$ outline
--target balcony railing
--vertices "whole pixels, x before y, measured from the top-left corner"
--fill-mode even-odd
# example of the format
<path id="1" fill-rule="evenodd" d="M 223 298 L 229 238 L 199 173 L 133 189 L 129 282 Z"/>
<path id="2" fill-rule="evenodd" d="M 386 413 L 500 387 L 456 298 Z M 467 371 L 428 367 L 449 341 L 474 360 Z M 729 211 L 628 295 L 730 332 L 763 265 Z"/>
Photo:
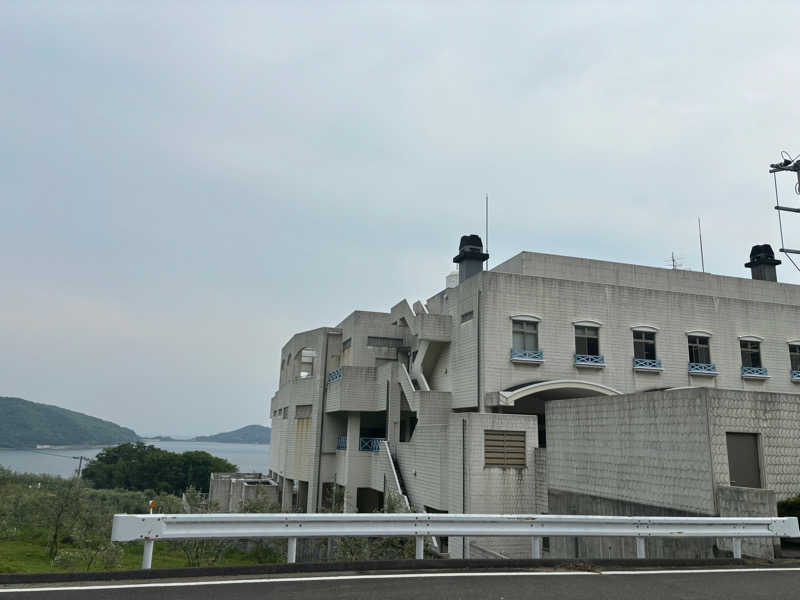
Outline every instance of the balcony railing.
<path id="1" fill-rule="evenodd" d="M 328 384 L 338 381 L 342 378 L 342 369 L 341 367 L 337 369 L 328 373 L 327 380 Z"/>
<path id="2" fill-rule="evenodd" d="M 346 450 L 347 446 L 347 436 L 345 435 L 340 435 L 342 436 L 337 436 L 336 441 L 336 449 L 339 450 Z"/>
<path id="3" fill-rule="evenodd" d="M 574 365 L 577 367 L 605 367 L 604 355 L 574 354 Z"/>
<path id="4" fill-rule="evenodd" d="M 791 380 L 795 382 L 800 382 L 800 370 L 792 370 L 791 373 Z"/>
<path id="5" fill-rule="evenodd" d="M 523 350 L 511 349 L 511 361 L 516 362 L 536 364 L 543 362 L 543 351 L 539 350 Z"/>
<path id="6" fill-rule="evenodd" d="M 763 379 L 769 377 L 768 373 L 768 369 L 763 367 L 753 367 L 741 366 L 741 373 L 743 378 L 748 378 Z"/>
<path id="7" fill-rule="evenodd" d="M 371 438 L 361 437 L 359 445 L 359 450 L 362 451 L 378 452 L 380 450 L 380 446 L 381 442 L 385 440 L 385 438 Z"/>
<path id="8" fill-rule="evenodd" d="M 655 359 L 633 358 L 633 367 L 635 370 L 648 371 L 663 371 L 661 359 Z"/>
<path id="9" fill-rule="evenodd" d="M 688 362 L 688 370 L 689 374 L 698 375 L 717 375 L 718 373 L 715 363 L 708 363 Z"/>

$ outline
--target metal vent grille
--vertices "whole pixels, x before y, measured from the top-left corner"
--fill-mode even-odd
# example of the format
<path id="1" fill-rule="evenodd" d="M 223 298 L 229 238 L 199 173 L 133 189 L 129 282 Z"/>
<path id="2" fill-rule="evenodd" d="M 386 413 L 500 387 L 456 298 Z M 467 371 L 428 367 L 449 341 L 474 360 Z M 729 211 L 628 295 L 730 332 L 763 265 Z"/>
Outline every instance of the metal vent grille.
<path id="1" fill-rule="evenodd" d="M 525 452 L 525 431 L 484 430 L 484 444 L 485 466 L 526 467 Z"/>

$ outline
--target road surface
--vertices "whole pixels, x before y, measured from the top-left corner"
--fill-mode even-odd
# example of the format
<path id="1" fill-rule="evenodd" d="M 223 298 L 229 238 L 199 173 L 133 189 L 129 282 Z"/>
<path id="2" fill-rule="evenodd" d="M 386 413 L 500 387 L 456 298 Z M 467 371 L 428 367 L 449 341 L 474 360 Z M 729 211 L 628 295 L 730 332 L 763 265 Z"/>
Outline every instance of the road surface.
<path id="1" fill-rule="evenodd" d="M 224 599 L 261 600 L 276 598 L 283 600 L 362 600 L 378 598 L 382 600 L 485 599 L 510 600 L 518 598 L 588 600 L 664 600 L 668 599 L 759 600 L 795 599 L 800 597 L 800 568 L 737 569 L 651 571 L 609 571 L 599 572 L 577 571 L 498 571 L 457 573 L 332 574 L 303 576 L 273 576 L 258 578 L 103 584 L 0 587 L 0 600 L 98 600 L 103 599 L 186 600 Z"/>

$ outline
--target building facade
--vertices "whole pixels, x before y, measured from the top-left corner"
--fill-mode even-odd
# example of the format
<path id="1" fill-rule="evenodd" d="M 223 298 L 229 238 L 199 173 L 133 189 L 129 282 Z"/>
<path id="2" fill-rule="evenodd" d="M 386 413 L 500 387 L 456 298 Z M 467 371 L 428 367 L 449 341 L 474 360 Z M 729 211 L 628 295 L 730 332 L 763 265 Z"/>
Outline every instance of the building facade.
<path id="1" fill-rule="evenodd" d="M 524 252 L 490 270 L 483 270 L 485 258 L 479 236 L 463 236 L 456 258 L 459 273 L 448 277 L 446 288 L 424 302 L 401 301 L 384 313 L 355 311 L 337 325 L 296 334 L 282 349 L 280 386 L 269 407 L 273 426 L 270 460 L 271 475 L 279 482 L 283 510 L 378 510 L 390 491 L 421 512 L 522 513 L 551 512 L 550 481 L 579 468 L 577 463 L 549 461 L 549 447 L 571 443 L 561 421 L 551 433 L 550 401 L 575 401 L 689 387 L 779 394 L 791 404 L 800 390 L 800 287 L 771 281 L 778 261 L 754 251 L 749 264 L 758 280 Z M 481 539 L 472 551 L 515 556 L 531 552 L 527 540 Z M 452 539 L 447 549 L 453 556 L 463 555 L 462 539 Z M 790 486 L 776 491 L 782 497 L 791 493 Z M 724 476 L 717 470 L 713 482 Z"/>

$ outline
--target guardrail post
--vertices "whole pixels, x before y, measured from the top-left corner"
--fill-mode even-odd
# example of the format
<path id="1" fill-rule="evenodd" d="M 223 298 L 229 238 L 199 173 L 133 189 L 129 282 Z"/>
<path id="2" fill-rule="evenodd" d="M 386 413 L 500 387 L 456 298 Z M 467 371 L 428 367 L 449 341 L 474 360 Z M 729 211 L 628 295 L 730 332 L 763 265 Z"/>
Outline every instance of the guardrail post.
<path id="1" fill-rule="evenodd" d="M 462 543 L 463 547 L 462 551 L 462 555 L 464 559 L 470 559 L 470 541 L 469 537 L 464 536 L 462 539 Z"/>
<path id="2" fill-rule="evenodd" d="M 532 547 L 531 552 L 532 550 L 531 559 L 541 559 L 542 545 L 542 538 L 534 536 L 531 540 Z"/>
<path id="3" fill-rule="evenodd" d="M 144 542 L 144 549 L 142 559 L 142 569 L 150 569 L 152 564 L 152 559 L 154 544 L 154 540 L 150 539 L 146 539 Z"/>
<path id="4" fill-rule="evenodd" d="M 424 559 L 424 540 L 423 536 L 415 536 L 415 559 Z"/>
<path id="5" fill-rule="evenodd" d="M 732 538 L 732 543 L 733 559 L 742 559 L 742 538 Z"/>
<path id="6" fill-rule="evenodd" d="M 287 563 L 295 563 L 296 561 L 297 538 L 295 537 L 288 538 L 287 555 Z"/>
<path id="7" fill-rule="evenodd" d="M 644 537 L 635 537 L 636 545 L 636 555 L 637 559 L 642 559 L 646 558 L 645 545 L 645 541 Z"/>

